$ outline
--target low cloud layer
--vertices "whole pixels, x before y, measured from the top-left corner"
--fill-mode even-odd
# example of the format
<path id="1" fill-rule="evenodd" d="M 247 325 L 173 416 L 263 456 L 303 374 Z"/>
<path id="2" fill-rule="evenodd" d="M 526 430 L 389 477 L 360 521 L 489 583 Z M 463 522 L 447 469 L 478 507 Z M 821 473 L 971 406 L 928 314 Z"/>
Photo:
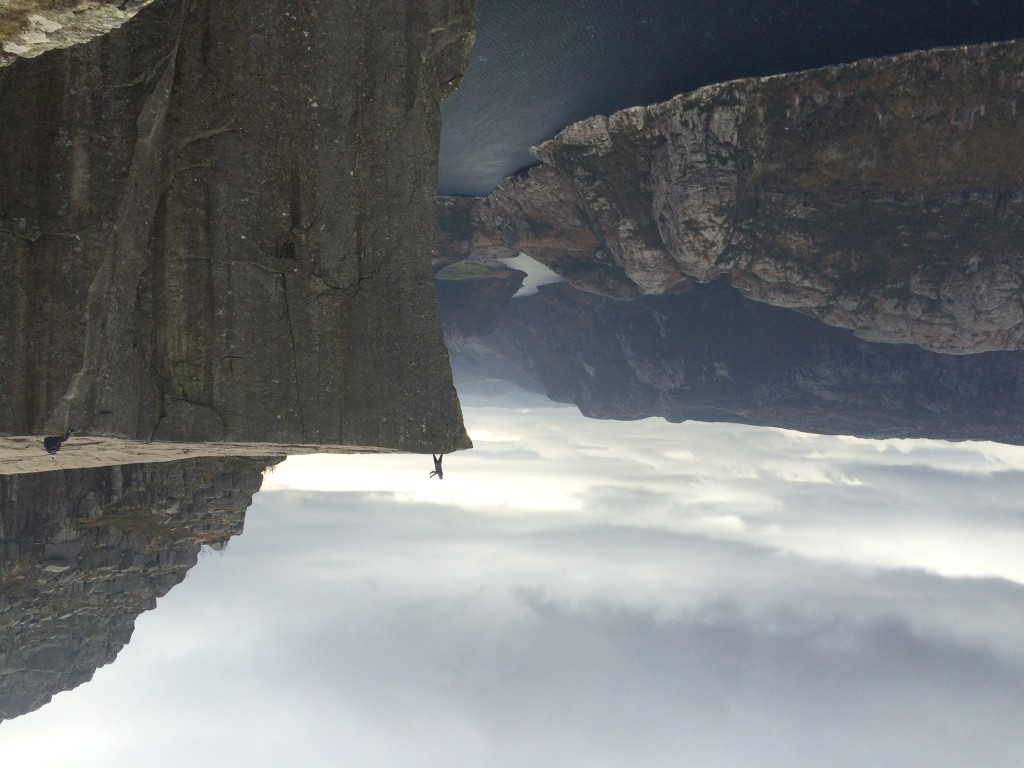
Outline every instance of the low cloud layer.
<path id="1" fill-rule="evenodd" d="M 93 681 L 32 715 L 0 725 L 0 761 L 33 765 L 179 764 L 418 766 L 738 766 L 1017 765 L 1024 759 L 1018 728 L 1024 711 L 1024 586 L 1011 551 L 1020 551 L 1024 450 L 999 446 L 820 438 L 774 430 L 650 421 L 618 424 L 585 421 L 566 409 L 466 409 L 477 450 L 445 457 L 445 481 L 429 480 L 430 457 L 338 457 L 291 460 L 277 469 L 249 512 L 246 533 L 221 556 L 209 556 L 152 612 L 142 617 L 131 645 Z"/>

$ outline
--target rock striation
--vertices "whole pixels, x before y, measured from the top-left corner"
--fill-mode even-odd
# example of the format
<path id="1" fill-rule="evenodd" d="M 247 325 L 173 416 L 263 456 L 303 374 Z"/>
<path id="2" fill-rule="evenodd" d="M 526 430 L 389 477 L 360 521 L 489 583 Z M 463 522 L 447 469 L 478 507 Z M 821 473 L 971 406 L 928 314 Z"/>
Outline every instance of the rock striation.
<path id="1" fill-rule="evenodd" d="M 440 99 L 458 84 L 473 39 L 475 0 L 428 0 L 412 3 L 258 0 L 156 0 L 119 28 L 91 43 L 16 62 L 0 71 L 0 266 L 0 366 L 6 373 L 0 396 L 0 434 L 49 435 L 73 426 L 81 433 L 142 440 L 247 442 L 366 446 L 425 452 L 469 447 L 443 341 L 431 279 L 431 254 L 434 247 Z"/>
<path id="2" fill-rule="evenodd" d="M 537 294 L 508 301 L 493 333 L 474 337 L 462 323 L 466 304 L 442 308 L 447 330 L 451 325 L 453 365 L 460 387 L 499 391 L 494 381 L 509 381 L 560 402 L 576 404 L 587 417 L 623 420 L 659 417 L 675 422 L 691 420 L 771 426 L 816 433 L 852 435 L 868 438 L 930 438 L 946 440 L 987 440 L 1024 445 L 1024 351 L 964 355 L 939 354 L 913 346 L 862 341 L 849 330 L 829 326 L 803 314 L 747 299 L 722 280 L 677 291 L 623 302 L 563 284 L 543 286 Z"/>
<path id="3" fill-rule="evenodd" d="M 54 694 L 88 682 L 98 668 L 113 661 L 132 635 L 137 614 L 155 607 L 157 600 L 184 579 L 205 544 L 217 549 L 242 532 L 245 511 L 261 484 L 263 468 L 280 460 L 266 457 L 259 459 L 201 459 L 0 477 L 0 720 L 16 717 L 44 706 Z"/>
<path id="4" fill-rule="evenodd" d="M 442 200 L 443 239 L 453 260 L 464 253 L 483 260 L 522 251 L 541 261 L 582 290 L 617 298 L 658 295 L 692 283 L 725 278 L 747 297 L 807 314 L 871 341 L 914 344 L 933 351 L 956 354 L 1024 348 L 1024 44 L 1020 41 L 932 50 L 778 76 L 741 80 L 703 88 L 652 106 L 634 108 L 577 122 L 534 150 L 544 164 L 505 182 L 487 198 Z"/>

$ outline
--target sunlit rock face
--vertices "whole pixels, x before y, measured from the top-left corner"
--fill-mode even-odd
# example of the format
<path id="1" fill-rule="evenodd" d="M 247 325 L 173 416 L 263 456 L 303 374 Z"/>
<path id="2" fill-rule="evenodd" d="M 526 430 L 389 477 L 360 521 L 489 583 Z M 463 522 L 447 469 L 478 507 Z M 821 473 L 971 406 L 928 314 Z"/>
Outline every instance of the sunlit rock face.
<path id="1" fill-rule="evenodd" d="M 96 669 L 111 662 L 130 639 L 138 613 L 149 609 L 194 567 L 204 543 L 218 549 L 243 530 L 244 512 L 261 485 L 263 468 L 281 459 L 204 459 L 19 475 L 0 476 L 0 719 L 12 718 L 39 708 L 58 692 L 69 690 L 91 679 Z"/>
<path id="2" fill-rule="evenodd" d="M 873 341 L 914 344 L 935 351 L 957 354 L 1024 348 L 1024 109 L 1024 43 L 1015 42 L 927 51 L 792 74 L 736 81 L 704 88 L 653 106 L 635 108 L 578 122 L 534 150 L 544 165 L 508 180 L 488 198 L 449 201 L 442 221 L 463 223 L 453 253 L 472 253 L 481 258 L 522 250 L 552 268 L 581 290 L 619 298 L 661 294 L 694 281 L 706 282 L 724 276 L 747 297 L 800 311 Z"/>
<path id="3" fill-rule="evenodd" d="M 34 57 L 50 50 L 86 43 L 122 25 L 153 0 L 5 0 L 0 6 L 0 67 L 9 64 L 21 57 Z"/>
<path id="4" fill-rule="evenodd" d="M 469 447 L 442 337 L 431 280 L 440 100 L 460 79 L 474 35 L 474 0 L 429 0 L 413 3 L 258 0 L 157 0 L 122 27 L 91 43 L 17 62 L 0 73 L 0 258 L 6 277 L 0 286 L 0 363 L 6 379 L 0 395 L 0 431 L 9 434 L 55 434 L 71 426 L 84 433 L 174 441 L 232 441 L 372 446 L 424 452 Z"/>
<path id="5" fill-rule="evenodd" d="M 1024 445 L 1024 352 L 994 352 L 971 355 L 939 354 L 915 346 L 868 342 L 802 314 L 749 300 L 722 280 L 672 293 L 624 302 L 562 285 L 543 286 L 536 295 L 509 301 L 493 333 L 453 343 L 453 367 L 461 387 L 503 379 L 543 393 L 555 401 L 574 404 L 588 417 L 627 420 L 657 416 L 675 422 L 690 420 L 771 426 L 816 433 L 853 435 L 869 438 L 932 438 L 948 440 L 987 440 Z M 446 323 L 459 323 L 460 315 L 441 304 Z"/>

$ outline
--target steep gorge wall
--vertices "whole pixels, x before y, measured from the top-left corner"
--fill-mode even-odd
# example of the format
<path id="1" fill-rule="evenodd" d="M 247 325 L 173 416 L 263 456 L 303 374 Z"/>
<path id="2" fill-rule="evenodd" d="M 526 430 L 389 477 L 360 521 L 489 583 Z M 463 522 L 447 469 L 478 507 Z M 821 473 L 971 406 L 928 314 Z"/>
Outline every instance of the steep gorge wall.
<path id="1" fill-rule="evenodd" d="M 126 25 L 91 43 L 12 64 L 0 71 L 0 262 L 7 277 L 0 287 L 0 364 L 6 375 L 0 398 L 0 431 L 6 434 L 47 434 L 73 427 L 88 433 L 149 440 L 224 441 L 374 446 L 414 451 L 440 451 L 469 446 L 441 335 L 429 266 L 434 243 L 440 99 L 459 82 L 473 38 L 474 0 L 431 0 L 422 3 L 244 0 L 155 1 Z"/>

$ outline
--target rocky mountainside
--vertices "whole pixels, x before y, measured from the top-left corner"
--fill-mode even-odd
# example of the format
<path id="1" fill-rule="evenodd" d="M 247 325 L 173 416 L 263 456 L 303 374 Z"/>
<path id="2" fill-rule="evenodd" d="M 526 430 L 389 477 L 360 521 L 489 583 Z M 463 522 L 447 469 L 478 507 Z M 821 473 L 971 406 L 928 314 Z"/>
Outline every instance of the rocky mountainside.
<path id="1" fill-rule="evenodd" d="M 73 688 L 91 679 L 96 669 L 111 662 L 131 637 L 137 615 L 149 609 L 193 568 L 204 543 L 218 549 L 242 530 L 245 510 L 260 487 L 263 468 L 281 459 L 202 459 L 8 476 L 0 476 L 0 720 L 15 717 L 41 707 L 56 693 Z"/>
<path id="2" fill-rule="evenodd" d="M 434 247 L 440 99 L 458 84 L 473 39 L 475 0 L 428 0 L 412 3 L 258 0 L 156 0 L 123 26 L 90 43 L 15 62 L 0 71 L 0 260 L 5 277 L 0 283 L 0 434 L 54 434 L 72 426 L 85 433 L 148 440 L 362 445 L 425 452 L 469 447 L 442 337 L 432 285 L 430 258 Z"/>
<path id="3" fill-rule="evenodd" d="M 0 5 L 0 67 L 9 64 L 21 57 L 30 58 L 54 49 L 86 43 L 122 25 L 153 0 L 5 0 Z"/>
<path id="4" fill-rule="evenodd" d="M 661 294 L 692 282 L 726 278 L 747 297 L 806 313 L 829 324 L 851 329 L 864 340 L 914 344 L 933 351 L 958 354 L 1024 348 L 1024 42 L 1012 42 L 926 51 L 791 74 L 729 82 L 680 95 L 667 102 L 592 118 L 571 126 L 534 150 L 544 164 L 506 182 L 488 198 L 442 200 L 443 262 L 467 255 L 483 260 L 522 251 L 546 264 L 581 290 L 619 298 Z"/>
<path id="5" fill-rule="evenodd" d="M 499 379 L 542 392 L 555 401 L 576 404 L 586 417 L 627 420 L 659 416 L 671 421 L 695 420 L 773 426 L 814 433 L 854 435 L 869 438 L 913 437 L 952 440 L 988 440 L 1024 445 L 1024 352 L 994 352 L 971 355 L 938 354 L 915 346 L 866 342 L 847 330 L 829 326 L 802 314 L 747 299 L 723 280 L 626 302 L 578 290 L 566 284 L 543 286 L 537 294 L 508 301 L 493 333 L 474 338 L 459 326 L 461 314 L 441 307 L 447 325 L 452 325 L 453 364 L 460 386 Z"/>

